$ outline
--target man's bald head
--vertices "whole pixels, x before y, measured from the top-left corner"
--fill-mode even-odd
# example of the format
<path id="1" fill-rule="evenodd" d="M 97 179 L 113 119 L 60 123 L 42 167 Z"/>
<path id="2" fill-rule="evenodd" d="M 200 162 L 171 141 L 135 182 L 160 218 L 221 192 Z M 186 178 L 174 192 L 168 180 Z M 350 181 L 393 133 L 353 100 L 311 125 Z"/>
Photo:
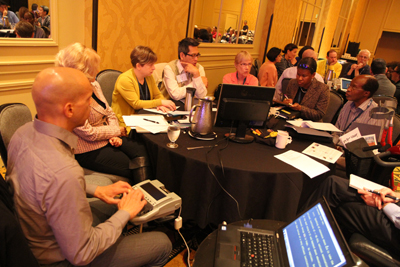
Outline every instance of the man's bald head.
<path id="1" fill-rule="evenodd" d="M 55 124 L 54 121 L 66 119 L 66 124 L 80 124 L 80 122 L 76 120 L 77 117 L 81 117 L 83 122 L 87 119 L 90 101 L 90 97 L 92 93 L 92 88 L 86 76 L 80 71 L 75 69 L 63 67 L 57 67 L 55 68 L 49 68 L 42 71 L 38 74 L 33 84 L 32 91 L 32 96 L 37 110 L 38 118 L 42 120 Z M 86 100 L 87 104 L 87 109 L 83 108 L 86 103 L 81 102 Z M 74 118 L 74 121 L 67 121 Z M 80 126 L 79 125 L 75 125 L 74 127 Z"/>
<path id="2" fill-rule="evenodd" d="M 317 61 L 317 54 L 314 50 L 310 49 L 308 49 L 304 51 L 302 55 L 302 58 L 310 57 Z"/>

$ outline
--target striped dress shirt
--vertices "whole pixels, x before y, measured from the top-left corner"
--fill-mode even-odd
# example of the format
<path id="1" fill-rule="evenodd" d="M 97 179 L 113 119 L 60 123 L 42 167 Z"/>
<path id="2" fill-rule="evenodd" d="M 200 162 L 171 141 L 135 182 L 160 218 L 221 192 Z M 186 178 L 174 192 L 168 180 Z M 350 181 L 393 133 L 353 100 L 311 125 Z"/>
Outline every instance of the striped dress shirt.
<path id="1" fill-rule="evenodd" d="M 338 119 L 335 125 L 338 129 L 344 131 L 340 133 L 333 133 L 334 141 L 335 145 L 338 141 L 338 137 L 348 132 L 349 132 L 350 126 L 354 122 L 373 125 L 382 126 L 385 120 L 380 120 L 374 119 L 370 117 L 370 110 L 378 106 L 378 104 L 373 101 L 371 97 L 365 101 L 358 107 L 356 107 L 353 101 L 349 101 L 345 104 L 340 112 Z"/>

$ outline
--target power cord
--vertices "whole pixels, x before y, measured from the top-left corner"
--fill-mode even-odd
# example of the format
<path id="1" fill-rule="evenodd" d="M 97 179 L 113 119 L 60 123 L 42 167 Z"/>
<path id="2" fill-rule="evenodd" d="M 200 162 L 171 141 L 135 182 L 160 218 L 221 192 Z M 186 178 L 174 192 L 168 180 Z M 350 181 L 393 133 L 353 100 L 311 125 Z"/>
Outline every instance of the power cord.
<path id="1" fill-rule="evenodd" d="M 182 227 L 182 217 L 180 216 L 182 208 L 181 206 L 179 212 L 177 219 L 176 217 L 174 224 L 175 229 L 176 229 L 183 240 L 187 249 L 188 253 L 187 259 L 188 267 L 191 267 L 190 262 L 190 250 L 188 245 L 185 239 L 181 233 L 180 230 Z"/>
<path id="2" fill-rule="evenodd" d="M 237 209 L 240 219 L 242 219 L 242 218 L 238 201 L 225 189 L 219 181 L 215 174 L 212 170 L 209 163 L 208 156 L 208 154 L 217 146 L 214 146 L 206 152 L 206 158 L 207 166 L 210 172 L 220 187 L 229 197 L 233 199 L 236 204 Z M 224 168 L 221 155 L 221 151 L 222 151 L 228 147 L 229 141 L 229 136 L 231 136 L 233 127 L 233 121 L 232 121 L 229 134 L 228 137 L 227 137 L 223 139 L 216 143 L 218 144 L 223 141 L 226 140 L 226 145 L 218 150 L 218 157 L 222 172 L 223 177 L 225 178 L 225 175 Z M 215 198 L 220 194 L 218 192 L 213 198 L 208 207 L 207 212 L 206 219 L 208 222 L 208 218 L 210 207 L 211 209 L 211 204 L 213 203 Z"/>

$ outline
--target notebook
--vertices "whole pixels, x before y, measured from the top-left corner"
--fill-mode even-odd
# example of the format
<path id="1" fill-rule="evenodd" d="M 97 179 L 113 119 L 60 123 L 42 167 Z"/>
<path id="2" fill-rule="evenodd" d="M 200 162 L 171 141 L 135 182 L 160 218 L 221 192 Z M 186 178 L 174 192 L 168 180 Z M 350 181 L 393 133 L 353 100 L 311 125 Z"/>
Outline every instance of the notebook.
<path id="1" fill-rule="evenodd" d="M 242 226 L 228 225 L 220 225 L 218 230 L 214 264 L 214 267 L 275 266 L 333 266 L 337 267 L 344 266 L 354 266 L 354 261 L 351 252 L 326 202 L 325 198 L 321 198 L 318 202 L 293 221 L 277 231 L 273 231 L 261 229 L 247 228 Z M 243 257 L 241 242 L 246 242 L 246 235 L 254 236 L 258 234 L 267 235 L 266 240 L 253 241 L 254 244 L 259 243 L 270 244 L 271 248 L 271 252 L 260 252 L 247 255 L 254 261 L 256 256 L 259 259 L 263 253 L 271 256 L 270 260 L 265 259 L 265 264 L 251 265 L 248 261 L 241 262 L 242 255 Z M 246 244 L 246 248 L 251 246 Z"/>

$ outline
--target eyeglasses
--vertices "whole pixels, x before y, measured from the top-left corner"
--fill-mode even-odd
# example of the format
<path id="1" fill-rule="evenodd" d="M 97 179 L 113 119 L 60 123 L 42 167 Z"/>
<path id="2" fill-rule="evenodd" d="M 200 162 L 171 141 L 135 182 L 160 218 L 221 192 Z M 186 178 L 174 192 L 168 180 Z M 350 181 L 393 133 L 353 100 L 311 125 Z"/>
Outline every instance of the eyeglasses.
<path id="1" fill-rule="evenodd" d="M 242 67 L 246 67 L 244 66 L 251 67 L 252 65 L 252 63 L 241 63 L 239 65 Z"/>
<path id="2" fill-rule="evenodd" d="M 190 54 L 186 53 L 185 55 L 189 56 L 193 58 L 199 57 L 202 55 L 200 53 L 194 54 Z"/>

